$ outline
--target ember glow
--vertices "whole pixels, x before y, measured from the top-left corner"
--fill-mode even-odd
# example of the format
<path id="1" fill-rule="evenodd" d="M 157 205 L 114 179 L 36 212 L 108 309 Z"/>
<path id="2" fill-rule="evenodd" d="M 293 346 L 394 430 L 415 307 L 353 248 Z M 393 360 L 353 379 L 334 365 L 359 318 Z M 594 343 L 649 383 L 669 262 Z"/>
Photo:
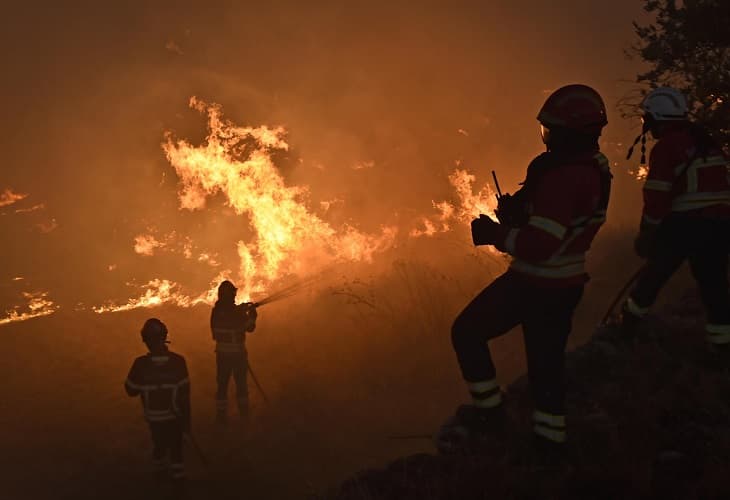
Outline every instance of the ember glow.
<path id="1" fill-rule="evenodd" d="M 7 206 L 11 205 L 27 197 L 29 195 L 25 194 L 16 193 L 9 189 L 5 189 L 0 195 L 0 207 Z"/>
<path id="2" fill-rule="evenodd" d="M 49 292 L 24 292 L 23 297 L 27 300 L 27 304 L 24 308 L 18 307 L 6 312 L 6 316 L 0 319 L 0 325 L 3 325 L 15 322 L 23 321 L 39 317 L 51 315 L 60 308 L 47 298 Z"/>
<path id="3" fill-rule="evenodd" d="M 637 171 L 633 172 L 634 171 L 630 172 L 635 175 L 636 179 L 641 181 L 646 179 L 648 175 L 648 167 L 645 165 L 640 165 Z"/>
<path id="4" fill-rule="evenodd" d="M 208 133 L 204 143 L 196 146 L 183 139 L 176 140 L 171 133 L 167 134 L 163 148 L 171 165 L 175 168 L 180 180 L 179 200 L 181 210 L 204 210 L 208 198 L 220 194 L 237 215 L 245 215 L 254 234 L 252 242 L 238 241 L 237 248 L 240 259 L 239 273 L 242 292 L 247 295 L 263 291 L 268 284 L 286 275 L 297 274 L 338 261 L 358 262 L 371 260 L 374 254 L 391 248 L 397 233 L 396 227 L 383 227 L 380 234 L 365 234 L 349 224 L 337 229 L 314 214 L 307 205 L 308 188 L 299 186 L 288 186 L 272 160 L 271 153 L 277 150 L 289 150 L 283 127 L 240 127 L 222 117 L 222 110 L 219 105 L 206 103 L 194 97 L 189 101 L 192 108 L 208 116 Z"/>
<path id="5" fill-rule="evenodd" d="M 41 203 L 35 205 L 31 207 L 25 208 L 16 209 L 14 213 L 26 213 L 33 212 L 46 209 L 45 208 L 45 204 Z"/>

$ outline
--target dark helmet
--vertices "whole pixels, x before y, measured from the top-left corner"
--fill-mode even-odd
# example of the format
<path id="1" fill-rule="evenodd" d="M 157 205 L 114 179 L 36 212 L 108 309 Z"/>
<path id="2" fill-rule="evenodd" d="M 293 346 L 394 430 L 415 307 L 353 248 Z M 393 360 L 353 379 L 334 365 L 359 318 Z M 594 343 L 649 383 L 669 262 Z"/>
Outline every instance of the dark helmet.
<path id="1" fill-rule="evenodd" d="M 146 343 L 164 342 L 166 340 L 168 332 L 166 325 L 160 320 L 156 318 L 149 318 L 144 324 L 141 331 L 142 340 Z"/>
<path id="2" fill-rule="evenodd" d="M 236 293 L 237 289 L 231 281 L 225 280 L 219 285 L 218 290 L 218 299 L 225 297 L 231 298 L 235 298 Z"/>
<path id="3" fill-rule="evenodd" d="M 572 131 L 590 135 L 600 135 L 602 128 L 607 125 L 606 107 L 599 93 L 589 86 L 578 84 L 573 84 L 562 87 L 550 95 L 541 109 L 537 117 L 542 126 L 548 129 L 555 128 L 567 129 Z"/>

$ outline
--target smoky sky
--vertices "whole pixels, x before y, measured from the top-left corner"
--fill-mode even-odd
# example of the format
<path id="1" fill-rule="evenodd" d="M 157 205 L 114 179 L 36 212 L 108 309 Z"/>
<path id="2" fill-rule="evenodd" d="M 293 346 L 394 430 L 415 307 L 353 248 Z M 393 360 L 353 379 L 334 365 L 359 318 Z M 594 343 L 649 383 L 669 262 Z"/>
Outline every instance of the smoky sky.
<path id="1" fill-rule="evenodd" d="M 548 93 L 562 85 L 579 81 L 597 87 L 609 106 L 609 123 L 603 144 L 617 172 L 629 170 L 616 145 L 631 139 L 633 124 L 621 118 L 614 105 L 630 88 L 640 63 L 626 59 L 624 52 L 633 41 L 632 20 L 644 20 L 640 1 L 591 2 L 569 1 L 416 2 L 37 2 L 5 7 L 2 18 L 3 74 L 2 168 L 0 190 L 10 188 L 30 196 L 1 212 L 3 284 L 15 276 L 26 276 L 37 288 L 49 289 L 69 300 L 89 301 L 118 293 L 126 281 L 164 274 L 210 275 L 207 268 L 181 268 L 180 262 L 144 259 L 133 252 L 133 237 L 151 227 L 195 235 L 204 247 L 226 254 L 221 233 L 246 239 L 247 222 L 227 214 L 221 201 L 210 204 L 217 212 L 179 213 L 175 172 L 166 161 L 160 145 L 167 130 L 194 143 L 204 136 L 205 119 L 186 107 L 190 96 L 221 104 L 227 117 L 240 125 L 285 125 L 291 149 L 279 165 L 288 182 L 310 186 L 310 201 L 341 199 L 342 207 L 330 215 L 332 223 L 349 222 L 368 231 L 430 212 L 432 200 L 446 199 L 452 193 L 446 177 L 458 161 L 486 183 L 491 169 L 499 171 L 505 189 L 513 190 L 530 158 L 541 151 L 535 115 Z M 611 208 L 615 221 L 631 220 L 632 215 L 615 200 L 638 200 L 639 185 L 617 175 L 618 190 Z M 35 212 L 15 213 L 14 208 L 45 205 Z"/>

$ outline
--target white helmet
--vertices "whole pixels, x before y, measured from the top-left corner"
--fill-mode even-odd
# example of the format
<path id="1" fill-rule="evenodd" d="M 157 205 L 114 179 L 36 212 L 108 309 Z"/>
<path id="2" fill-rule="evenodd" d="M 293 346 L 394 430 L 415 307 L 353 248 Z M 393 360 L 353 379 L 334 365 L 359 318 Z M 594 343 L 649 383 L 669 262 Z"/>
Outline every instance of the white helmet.
<path id="1" fill-rule="evenodd" d="M 678 90 L 668 87 L 660 87 L 651 91 L 645 98 L 641 106 L 644 112 L 652 117 L 655 121 L 672 121 L 687 120 L 688 116 L 688 107 L 687 102 L 683 94 Z"/>

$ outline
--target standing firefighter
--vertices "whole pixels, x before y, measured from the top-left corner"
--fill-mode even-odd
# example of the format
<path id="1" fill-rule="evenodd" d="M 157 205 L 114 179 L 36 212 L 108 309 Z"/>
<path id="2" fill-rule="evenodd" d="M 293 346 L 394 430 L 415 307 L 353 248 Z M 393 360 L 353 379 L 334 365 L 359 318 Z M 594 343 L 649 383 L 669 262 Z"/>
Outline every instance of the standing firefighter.
<path id="1" fill-rule="evenodd" d="M 643 188 L 644 205 L 639 234 L 635 242 L 636 254 L 648 260 L 623 308 L 622 325 L 625 333 L 631 333 L 655 301 L 660 290 L 683 262 L 687 258 L 707 312 L 706 332 L 709 343 L 722 350 L 730 350 L 730 301 L 728 297 L 728 255 L 730 249 L 730 166 L 721 149 L 702 128 L 688 120 L 688 107 L 684 96 L 675 89 L 663 87 L 651 91 L 642 103 L 643 112 L 642 151 L 647 131 L 658 140 L 650 154 L 648 175 Z"/>
<path id="2" fill-rule="evenodd" d="M 153 462 L 158 470 L 162 471 L 167 464 L 171 475 L 175 479 L 183 479 L 185 475 L 183 460 L 183 433 L 190 430 L 190 387 L 186 363 L 183 357 L 167 349 L 167 328 L 159 319 L 153 318 L 146 321 L 141 331 L 142 339 L 150 353 L 135 359 L 125 383 L 126 392 L 130 396 L 141 395 L 145 416 L 150 428 L 154 447 L 153 452 Z"/>
<path id="3" fill-rule="evenodd" d="M 439 432 L 436 442 L 441 451 L 452 451 L 475 437 L 498 432 L 504 420 L 502 397 L 487 342 L 504 334 L 520 324 L 523 328 L 528 367 L 528 376 L 534 402 L 533 425 L 535 444 L 541 449 L 560 449 L 566 438 L 564 407 L 564 353 L 574 311 L 582 296 L 584 285 L 588 278 L 585 269 L 585 255 L 606 216 L 611 180 L 608 161 L 599 150 L 598 139 L 607 121 L 604 103 L 596 91 L 584 85 L 569 85 L 558 90 L 548 98 L 538 115 L 542 137 L 547 150 L 530 163 L 522 188 L 514 196 L 502 195 L 497 211 L 498 223 L 483 214 L 472 222 L 472 237 L 475 245 L 492 245 L 514 257 L 509 269 L 475 297 L 457 317 L 452 328 L 452 341 L 462 373 L 472 397 L 472 403 L 460 406 Z"/>
<path id="4" fill-rule="evenodd" d="M 216 404 L 217 420 L 221 423 L 225 423 L 227 419 L 228 401 L 227 397 L 229 381 L 232 375 L 236 384 L 237 405 L 241 418 L 245 420 L 248 415 L 248 400 L 247 377 L 248 364 L 245 337 L 247 332 L 253 332 L 256 326 L 257 311 L 254 305 L 250 303 L 235 304 L 237 288 L 227 279 L 218 286 L 218 299 L 211 313 L 210 324 L 213 338 L 216 342 L 217 384 Z"/>

